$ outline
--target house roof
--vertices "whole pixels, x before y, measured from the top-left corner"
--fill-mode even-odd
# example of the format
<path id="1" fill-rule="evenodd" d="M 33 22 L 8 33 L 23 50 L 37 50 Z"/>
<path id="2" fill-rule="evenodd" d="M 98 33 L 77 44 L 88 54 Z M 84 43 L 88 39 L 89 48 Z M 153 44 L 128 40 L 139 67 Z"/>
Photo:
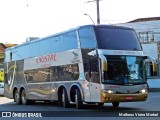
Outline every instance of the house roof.
<path id="1" fill-rule="evenodd" d="M 16 45 L 18 44 L 3 44 L 7 47 L 5 48 L 11 47 Z"/>
<path id="2" fill-rule="evenodd" d="M 127 22 L 128 23 L 140 22 L 151 21 L 160 20 L 160 17 L 150 17 L 146 18 L 140 18 Z"/>

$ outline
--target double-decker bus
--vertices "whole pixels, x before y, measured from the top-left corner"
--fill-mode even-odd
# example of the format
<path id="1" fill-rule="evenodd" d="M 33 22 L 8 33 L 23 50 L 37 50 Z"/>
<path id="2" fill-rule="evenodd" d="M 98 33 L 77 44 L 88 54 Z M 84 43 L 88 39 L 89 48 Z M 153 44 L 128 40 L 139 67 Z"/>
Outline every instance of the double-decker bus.
<path id="1" fill-rule="evenodd" d="M 147 84 L 145 68 L 145 60 L 146 58 L 143 53 L 141 46 L 134 30 L 130 28 L 110 25 L 86 25 L 84 26 L 80 26 L 74 29 L 35 40 L 29 41 L 19 45 L 6 49 L 5 54 L 5 96 L 9 98 L 13 98 L 17 104 L 30 104 L 36 101 L 57 101 L 65 107 L 69 107 L 69 105 L 75 103 L 77 108 L 82 108 L 84 103 L 94 103 L 102 106 L 105 103 L 112 103 L 114 107 L 118 107 L 120 102 L 125 102 L 146 101 L 147 97 Z"/>

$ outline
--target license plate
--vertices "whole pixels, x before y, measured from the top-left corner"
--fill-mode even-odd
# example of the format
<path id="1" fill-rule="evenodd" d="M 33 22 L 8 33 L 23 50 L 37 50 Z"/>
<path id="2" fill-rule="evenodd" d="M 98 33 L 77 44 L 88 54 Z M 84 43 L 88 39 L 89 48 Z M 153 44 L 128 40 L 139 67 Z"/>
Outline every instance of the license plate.
<path id="1" fill-rule="evenodd" d="M 125 97 L 126 100 L 133 100 L 133 97 L 129 96 Z"/>

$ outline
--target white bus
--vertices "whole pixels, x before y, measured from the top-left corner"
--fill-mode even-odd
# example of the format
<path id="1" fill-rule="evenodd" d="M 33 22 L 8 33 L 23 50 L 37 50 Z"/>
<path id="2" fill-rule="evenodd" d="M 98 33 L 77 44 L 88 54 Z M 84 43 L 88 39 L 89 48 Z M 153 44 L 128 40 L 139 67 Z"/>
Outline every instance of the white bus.
<path id="1" fill-rule="evenodd" d="M 120 102 L 126 102 L 145 101 L 147 98 L 147 84 L 145 68 L 145 58 L 141 46 L 134 30 L 130 28 L 117 26 L 105 25 L 85 25 L 60 33 L 28 42 L 6 49 L 5 54 L 5 96 L 9 98 L 13 98 L 17 104 L 30 104 L 36 101 L 57 101 L 65 107 L 69 107 L 69 105 L 75 103 L 77 108 L 82 108 L 84 103 L 94 103 L 102 106 L 105 103 L 112 103 L 114 107 L 118 107 Z"/>

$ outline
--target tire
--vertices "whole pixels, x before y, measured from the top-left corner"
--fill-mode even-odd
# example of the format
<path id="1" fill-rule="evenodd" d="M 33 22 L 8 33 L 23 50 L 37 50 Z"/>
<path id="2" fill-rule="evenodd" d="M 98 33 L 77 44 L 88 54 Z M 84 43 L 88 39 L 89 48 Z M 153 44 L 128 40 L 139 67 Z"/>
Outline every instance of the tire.
<path id="1" fill-rule="evenodd" d="M 67 108 L 68 106 L 69 108 L 70 103 L 69 102 L 67 93 L 66 89 L 63 89 L 62 100 L 63 107 Z"/>
<path id="2" fill-rule="evenodd" d="M 75 97 L 76 107 L 77 109 L 81 109 L 83 107 L 83 103 L 81 93 L 79 89 L 77 87 Z"/>
<path id="3" fill-rule="evenodd" d="M 19 90 L 15 90 L 14 95 L 14 102 L 16 102 L 16 104 L 21 104 L 21 100 L 20 95 L 18 91 Z"/>
<path id="4" fill-rule="evenodd" d="M 21 100 L 23 105 L 27 105 L 29 102 L 27 99 L 25 90 L 23 89 L 21 92 Z"/>
<path id="5" fill-rule="evenodd" d="M 105 104 L 103 103 L 98 103 L 98 106 L 103 106 Z"/>
<path id="6" fill-rule="evenodd" d="M 119 102 L 112 102 L 113 107 L 118 107 L 119 106 Z"/>

